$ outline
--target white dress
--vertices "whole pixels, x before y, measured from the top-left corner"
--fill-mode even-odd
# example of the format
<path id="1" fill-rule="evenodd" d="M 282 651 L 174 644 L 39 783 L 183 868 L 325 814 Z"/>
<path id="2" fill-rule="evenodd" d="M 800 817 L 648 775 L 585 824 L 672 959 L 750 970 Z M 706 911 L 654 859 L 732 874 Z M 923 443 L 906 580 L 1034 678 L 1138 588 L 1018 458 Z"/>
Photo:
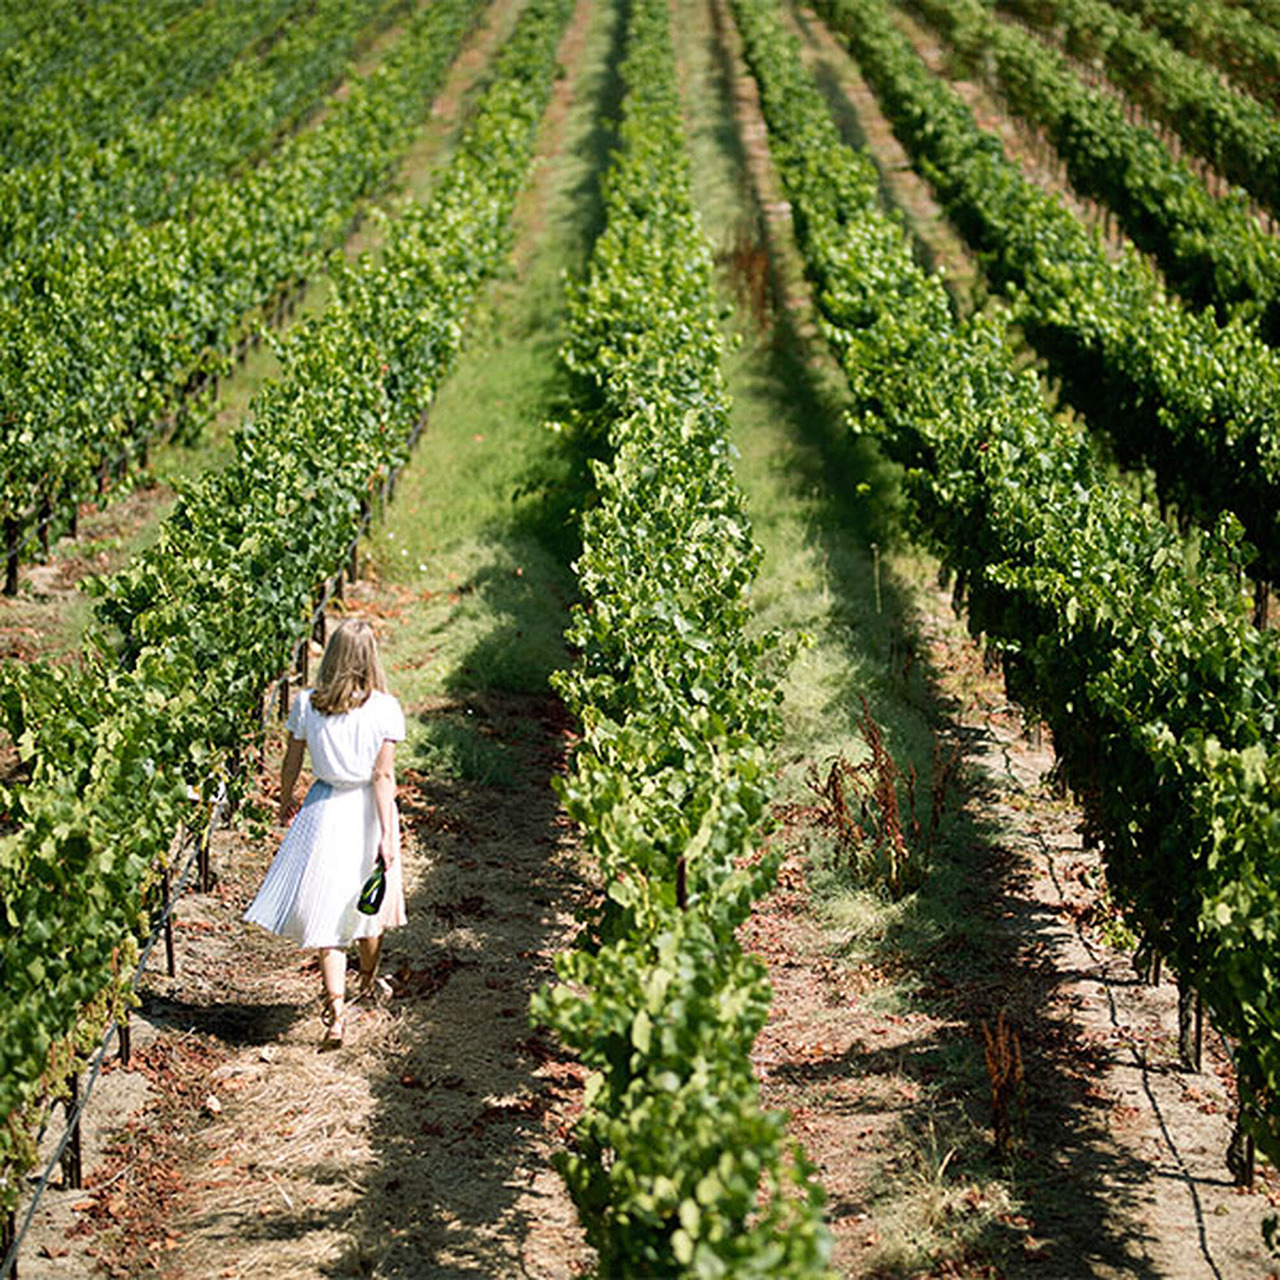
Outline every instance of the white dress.
<path id="1" fill-rule="evenodd" d="M 356 910 L 361 888 L 375 866 L 381 831 L 372 784 L 373 765 L 384 740 L 403 741 L 406 723 L 398 701 L 388 693 L 374 691 L 359 708 L 326 717 L 312 707 L 310 689 L 298 694 L 286 724 L 293 738 L 307 742 L 315 780 L 291 824 L 244 919 L 306 947 L 344 947 L 356 938 L 376 935 L 407 922 L 401 870 L 399 815 L 392 803 L 396 857 L 386 874 L 386 893 L 378 914 L 370 916 Z"/>

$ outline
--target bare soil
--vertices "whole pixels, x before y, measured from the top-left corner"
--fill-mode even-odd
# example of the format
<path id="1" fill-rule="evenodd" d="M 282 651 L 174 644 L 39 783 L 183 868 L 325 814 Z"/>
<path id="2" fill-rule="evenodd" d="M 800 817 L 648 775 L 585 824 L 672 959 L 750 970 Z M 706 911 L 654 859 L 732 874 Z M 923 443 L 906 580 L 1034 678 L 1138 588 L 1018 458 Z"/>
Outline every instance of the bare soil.
<path id="1" fill-rule="evenodd" d="M 119 495 L 106 494 L 101 502 L 81 504 L 78 537 L 57 539 L 46 562 L 21 566 L 19 595 L 11 597 L 0 595 L 0 660 L 30 661 L 35 658 L 69 661 L 79 649 L 81 632 L 91 604 L 85 590 L 86 581 L 120 569 L 149 530 L 156 527 L 173 502 L 173 491 L 167 484 L 139 483 Z"/>
<path id="2" fill-rule="evenodd" d="M 1260 1277 L 1274 1274 L 1261 1240 L 1261 1221 L 1280 1200 L 1280 1180 L 1263 1168 L 1252 1191 L 1234 1186 L 1224 1162 L 1235 1110 L 1231 1065 L 1221 1037 L 1208 1030 L 1200 1072 L 1179 1066 L 1177 990 L 1170 980 L 1153 987 L 1135 975 L 1131 952 L 1108 945 L 1112 920 L 1099 853 L 1082 847 L 1080 814 L 1047 781 L 1054 759 L 1046 736 L 1037 746 L 1023 733 L 1020 717 L 939 594 L 918 626 L 928 660 L 909 680 L 939 702 L 946 740 L 964 743 L 963 808 L 977 838 L 961 911 L 983 925 L 921 949 L 879 948 L 877 962 L 849 961 L 852 939 L 814 909 L 805 884 L 821 806 L 781 814 L 789 854 L 779 890 L 744 928 L 746 944 L 767 958 L 776 998 L 773 1017 L 757 1044 L 757 1065 L 769 1104 L 790 1110 L 793 1132 L 819 1164 L 843 1276 L 1162 1277 Z M 994 1032 L 1001 1017 L 1019 1042 L 1023 1082 L 1013 1111 L 1011 1155 L 1003 1167 L 1004 1187 L 992 1182 L 993 1109 L 980 1069 L 959 1070 L 958 1057 L 982 1063 L 985 1027 Z M 941 1240 L 933 1267 L 903 1271 L 897 1261 L 929 1235 Z M 899 1198 L 918 1221 L 894 1220 L 892 1201 Z"/>
<path id="3" fill-rule="evenodd" d="M 395 992 L 380 1008 L 353 1007 L 343 1048 L 323 1052 L 319 971 L 314 955 L 240 922 L 275 849 L 278 832 L 222 831 L 213 852 L 218 880 L 213 892 L 183 898 L 176 928 L 177 976 L 149 970 L 133 1025 L 134 1053 L 128 1070 L 113 1062 L 93 1099 L 85 1191 L 49 1192 L 26 1244 L 24 1273 L 51 1277 L 87 1275 L 95 1263 L 112 1276 L 349 1276 L 574 1275 L 584 1255 L 575 1220 L 548 1153 L 569 1135 L 583 1073 L 527 1022 L 531 991 L 551 978 L 551 957 L 571 942 L 578 896 L 575 835 L 553 796 L 549 778 L 562 770 L 574 736 L 555 698 L 488 694 L 468 699 L 465 709 L 517 762 L 518 783 L 506 786 L 464 785 L 401 770 L 398 801 L 406 828 L 406 890 L 411 924 L 388 935 L 382 967 Z M 385 630 L 408 604 L 404 590 L 369 588 L 359 610 Z M 458 712 L 454 701 L 406 705 L 410 722 Z M 277 784 L 268 768 L 249 804 L 272 813 Z M 387 643 L 391 671 L 420 659 Z"/>

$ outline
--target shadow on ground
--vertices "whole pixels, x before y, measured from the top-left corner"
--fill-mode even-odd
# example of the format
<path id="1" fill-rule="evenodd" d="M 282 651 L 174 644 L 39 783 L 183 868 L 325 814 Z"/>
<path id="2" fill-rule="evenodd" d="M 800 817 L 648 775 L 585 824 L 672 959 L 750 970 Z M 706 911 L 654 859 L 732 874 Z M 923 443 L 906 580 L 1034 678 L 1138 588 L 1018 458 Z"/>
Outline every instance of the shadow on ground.
<path id="1" fill-rule="evenodd" d="M 153 1025 L 179 1032 L 192 1031 L 215 1038 L 229 1048 L 268 1045 L 286 1038 L 291 1029 L 305 1017 L 307 1011 L 295 1002 L 262 1003 L 229 1001 L 217 1003 L 197 1003 L 144 992 L 138 1013 Z"/>
<path id="2" fill-rule="evenodd" d="M 1154 1278 L 1148 1245 L 1129 1229 L 1158 1169 L 1114 1140 L 1111 1104 L 1095 1088 L 1107 1051 L 1082 1043 L 1058 993 L 1078 974 L 1056 962 L 1062 923 L 1054 913 L 1033 904 L 1009 845 L 1008 813 L 997 807 L 1006 797 L 984 771 L 997 743 L 991 731 L 961 722 L 968 711 L 934 664 L 929 632 L 911 614 L 918 592 L 881 571 L 874 548 L 902 543 L 902 500 L 892 469 L 871 439 L 852 434 L 833 398 L 831 372 L 815 361 L 785 315 L 774 313 L 771 340 L 742 372 L 754 398 L 772 399 L 775 418 L 792 424 L 793 449 L 773 469 L 779 487 L 805 516 L 808 541 L 816 547 L 849 636 L 847 679 L 830 691 L 827 707 L 847 717 L 849 739 L 858 738 L 862 698 L 886 732 L 903 771 L 915 765 L 922 821 L 927 823 L 933 742 L 959 752 L 958 790 L 948 807 L 923 887 L 876 944 L 875 964 L 905 987 L 909 1007 L 928 1015 L 927 1031 L 885 1049 L 862 1045 L 774 1069 L 774 1075 L 807 1099 L 835 1079 L 868 1082 L 860 1101 L 842 1101 L 850 1116 L 880 1116 L 891 1109 L 908 1148 L 919 1153 L 932 1139 L 945 1144 L 949 1186 L 1007 1175 L 1023 1204 L 1023 1222 L 990 1221 L 970 1238 L 971 1260 L 998 1259 L 1005 1275 L 1094 1276 L 1102 1272 Z M 992 1116 L 982 1026 L 993 1028 L 1001 1011 L 1019 1034 L 1025 1078 L 1013 1106 L 1018 1145 L 1012 1162 L 997 1160 L 991 1146 Z M 887 1105 L 888 1082 L 904 1079 L 920 1087 Z M 1026 1219 L 1046 1248 L 1039 1258 L 1026 1253 Z M 971 650 L 974 689 L 984 680 L 981 655 Z M 916 1175 L 928 1176 L 926 1153 Z"/>
<path id="3" fill-rule="evenodd" d="M 484 725 L 518 765 L 517 782 L 489 785 L 411 771 L 402 774 L 402 814 L 432 865 L 410 896 L 410 926 L 389 936 L 385 970 L 395 981 L 399 1050 L 374 1088 L 376 1107 L 371 1134 L 379 1165 L 347 1231 L 355 1237 L 354 1254 L 326 1274 L 345 1275 L 375 1266 L 379 1275 L 475 1277 L 494 1275 L 495 1258 L 505 1254 L 513 1272 L 540 1215 L 565 1208 L 542 1209 L 539 1185 L 547 1172 L 544 1117 L 555 1110 L 573 1075 L 547 1069 L 555 1056 L 549 1041 L 529 1029 L 527 1007 L 532 991 L 551 978 L 551 956 L 564 940 L 576 885 L 567 851 L 573 834 L 560 815 L 549 780 L 565 766 L 569 728 L 559 704 L 549 696 L 497 694 L 485 698 Z"/>
<path id="4" fill-rule="evenodd" d="M 893 1109 L 907 1141 L 920 1151 L 935 1134 L 951 1149 L 946 1181 L 954 1186 L 1003 1174 L 1011 1179 L 1045 1255 L 1027 1256 L 1025 1223 L 992 1221 L 971 1241 L 972 1257 L 999 1259 L 1005 1276 L 1043 1276 L 1048 1265 L 1057 1280 L 1111 1273 L 1155 1278 L 1146 1243 L 1128 1233 L 1158 1168 L 1114 1140 L 1112 1104 L 1096 1087 L 1110 1049 L 1082 1042 L 1059 992 L 1080 973 L 1057 959 L 1063 924 L 1055 913 L 1034 903 L 1018 860 L 1009 850 L 1007 795 L 987 771 L 998 746 L 992 732 L 961 721 L 973 709 L 947 690 L 925 630 L 912 615 L 908 589 L 885 574 L 877 587 L 868 543 L 893 539 L 898 505 L 873 442 L 849 435 L 782 320 L 772 352 L 759 375 L 758 395 L 776 388 L 778 414 L 795 423 L 798 447 L 785 470 L 785 482 L 809 514 L 809 537 L 822 550 L 832 596 L 849 605 L 849 679 L 831 694 L 830 707 L 845 708 L 850 739 L 858 737 L 861 699 L 867 697 L 873 719 L 886 727 L 902 770 L 915 765 L 921 822 L 928 823 L 933 741 L 959 752 L 958 790 L 949 801 L 924 883 L 907 910 L 896 914 L 876 947 L 876 963 L 908 992 L 907 1006 L 929 1016 L 928 1032 L 882 1050 L 864 1045 L 774 1070 L 800 1091 L 837 1079 L 914 1081 L 917 1104 L 898 1097 Z M 997 1160 L 991 1146 L 992 1112 L 983 1038 L 1002 1012 L 1019 1035 L 1024 1076 L 1010 1116 L 1018 1141 L 1012 1161 Z M 870 1087 L 849 1113 L 883 1114 L 885 1091 Z M 975 687 L 983 677 L 981 654 L 970 650 Z M 867 654 L 879 655 L 885 666 L 868 679 Z"/>

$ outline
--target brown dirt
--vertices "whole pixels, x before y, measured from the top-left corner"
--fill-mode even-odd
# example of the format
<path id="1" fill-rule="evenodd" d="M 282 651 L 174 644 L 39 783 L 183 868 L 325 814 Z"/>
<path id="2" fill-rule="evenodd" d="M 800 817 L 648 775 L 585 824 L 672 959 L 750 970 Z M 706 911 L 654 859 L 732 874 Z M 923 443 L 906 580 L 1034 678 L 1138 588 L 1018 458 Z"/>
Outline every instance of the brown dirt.
<path id="1" fill-rule="evenodd" d="M 756 1049 L 767 1102 L 792 1112 L 794 1134 L 816 1160 L 829 1203 L 840 1275 L 1124 1277 L 1263 1276 L 1271 1273 L 1259 1230 L 1263 1218 L 1280 1199 L 1280 1181 L 1265 1169 L 1252 1192 L 1233 1187 L 1223 1159 L 1233 1126 L 1234 1095 L 1229 1061 L 1215 1032 L 1206 1033 L 1203 1071 L 1183 1071 L 1177 1061 L 1177 992 L 1170 980 L 1150 987 L 1136 977 L 1129 952 L 1111 948 L 1099 854 L 1082 848 L 1080 815 L 1045 782 L 1054 760 L 1050 747 L 1032 745 L 974 643 L 963 637 L 940 594 L 933 614 L 919 620 L 931 685 L 952 739 L 966 743 L 964 811 L 976 838 L 961 911 L 982 927 L 944 936 L 926 949 L 875 948 L 875 959 L 821 914 L 807 894 L 805 857 L 818 811 L 782 814 L 789 854 L 780 889 L 745 926 L 744 942 L 767 958 L 776 996 L 773 1016 Z M 993 1118 L 982 1069 L 983 1023 L 993 1029 L 1002 1011 L 1020 1040 L 1025 1086 L 1013 1119 L 1013 1152 L 1003 1183 L 989 1153 Z M 933 1264 L 901 1271 L 913 1236 L 938 1239 Z M 923 1221 L 902 1223 L 894 1199 Z M 958 1070 L 958 1055 L 976 1065 Z"/>
<path id="2" fill-rule="evenodd" d="M 183 898 L 176 923 L 177 976 L 169 978 L 160 959 L 145 980 L 143 1006 L 134 1019 L 135 1052 L 130 1070 L 113 1067 L 94 1096 L 92 1122 L 114 1126 L 91 1143 L 85 1192 L 50 1192 L 23 1251 L 48 1277 L 86 1275 L 96 1260 L 107 1274 L 182 1277 L 511 1274 L 556 1278 L 574 1276 L 584 1256 L 571 1207 L 548 1158 L 571 1126 L 583 1073 L 527 1022 L 528 996 L 551 977 L 551 960 L 574 933 L 576 839 L 552 794 L 549 777 L 563 770 L 573 735 L 555 698 L 486 695 L 467 704 L 518 762 L 514 786 L 467 785 L 401 771 L 398 798 L 405 825 L 409 925 L 388 935 L 383 965 L 395 992 L 383 1008 L 353 1011 L 343 1049 L 321 1053 L 320 984 L 315 956 L 239 922 L 275 848 L 277 833 L 220 832 L 214 850 L 215 890 Z M 404 602 L 392 589 L 365 602 L 372 620 L 393 619 Z M 272 812 L 276 786 L 270 770 L 262 775 L 250 803 Z M 409 718 L 449 714 L 457 707 L 443 702 L 405 706 Z"/>

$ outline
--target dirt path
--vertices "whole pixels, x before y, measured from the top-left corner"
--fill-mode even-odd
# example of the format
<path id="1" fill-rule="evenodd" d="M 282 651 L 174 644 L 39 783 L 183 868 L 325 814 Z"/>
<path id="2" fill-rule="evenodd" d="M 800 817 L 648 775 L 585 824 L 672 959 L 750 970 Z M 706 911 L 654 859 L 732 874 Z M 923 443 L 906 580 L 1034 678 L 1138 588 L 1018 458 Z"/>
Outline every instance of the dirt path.
<path id="1" fill-rule="evenodd" d="M 178 977 L 148 974 L 131 1069 L 110 1071 L 93 1102 L 86 1192 L 50 1193 L 26 1245 L 23 1275 L 83 1276 L 97 1263 L 112 1276 L 250 1277 L 531 1275 L 551 1280 L 572 1275 L 583 1252 L 573 1213 L 548 1157 L 571 1123 L 582 1074 L 527 1024 L 531 991 L 551 978 L 551 958 L 568 943 L 577 894 L 575 837 L 551 792 L 550 776 L 563 770 L 573 735 L 553 697 L 491 693 L 459 699 L 406 698 L 409 761 L 427 725 L 459 712 L 508 760 L 505 778 L 489 785 L 399 769 L 399 803 L 410 841 L 405 853 L 410 925 L 389 935 L 384 965 L 396 993 L 385 1007 L 356 1015 L 340 1052 L 320 1053 L 319 978 L 314 956 L 239 923 L 276 846 L 274 830 L 257 839 L 223 833 L 215 849 L 216 892 L 184 899 L 177 928 Z M 396 639 L 404 614 L 419 602 L 402 588 L 361 583 L 348 607 L 380 627 L 392 687 L 412 687 L 412 673 L 429 655 Z M 275 782 L 265 773 L 254 801 L 271 810 Z"/>
<path id="2" fill-rule="evenodd" d="M 735 360 L 730 379 L 744 482 L 767 560 L 757 593 L 764 620 L 818 637 L 789 680 L 779 838 L 788 855 L 779 890 L 744 928 L 744 946 L 767 957 L 775 992 L 774 1013 L 755 1049 L 767 1101 L 791 1112 L 792 1131 L 818 1163 L 837 1243 L 837 1268 L 843 1276 L 1255 1277 L 1269 1274 L 1259 1226 L 1278 1195 L 1267 1178 L 1251 1194 L 1232 1187 L 1223 1158 L 1232 1127 L 1233 1090 L 1222 1042 L 1208 1035 L 1202 1073 L 1178 1067 L 1176 988 L 1139 983 L 1105 900 L 1098 853 L 1082 849 L 1079 815 L 1046 782 L 1053 754 L 1023 735 L 1021 719 L 921 564 L 902 554 L 884 559 L 883 613 L 869 541 L 878 535 L 859 488 L 875 481 L 873 461 L 839 440 L 834 374 L 814 335 L 751 86 L 713 48 L 733 36 L 723 5 L 688 23 L 686 94 L 719 94 L 732 105 L 737 137 L 694 165 L 716 225 L 768 226 L 773 298 L 789 300 L 772 338 Z M 956 786 L 923 890 L 895 905 L 835 874 L 830 807 L 806 786 L 808 767 L 860 752 L 857 701 L 865 693 L 904 767 L 921 732 L 960 752 Z M 813 17 L 801 19 L 805 48 L 843 108 L 845 127 L 880 148 L 888 130 Z M 996 1160 L 983 1025 L 994 1031 L 1002 1014 L 1020 1042 L 1022 1081 L 1010 1107 L 1011 1154 Z M 940 260 L 962 276 L 969 264 L 893 145 L 878 156 L 887 189 Z M 741 252 L 722 249 L 728 287 L 748 299 Z M 758 213 L 726 215 L 727 189 L 753 191 Z M 921 817 L 929 817 L 928 755 L 916 792 Z M 695 137 L 718 134 L 693 111 Z"/>
<path id="3" fill-rule="evenodd" d="M 411 925 L 389 937 L 386 964 L 397 993 L 386 1008 L 356 1019 L 343 1051 L 320 1055 L 319 979 L 313 958 L 239 923 L 279 837 L 273 829 L 219 835 L 213 857 L 220 878 L 213 894 L 185 897 L 177 915 L 177 978 L 167 978 L 161 956 L 148 973 L 130 1070 L 113 1067 L 98 1086 L 89 1119 L 86 1192 L 51 1192 L 24 1247 L 25 1274 L 50 1278 L 90 1274 L 249 1277 L 534 1275 L 554 1280 L 574 1274 L 585 1253 L 571 1207 L 548 1157 L 571 1125 L 581 1073 L 528 1025 L 527 1001 L 574 930 L 576 843 L 550 789 L 573 739 L 529 646 L 557 637 L 549 663 L 561 665 L 569 583 L 563 559 L 536 543 L 527 502 L 516 507 L 509 492 L 542 442 L 547 403 L 516 404 L 493 362 L 512 358 L 492 313 L 481 308 L 475 354 L 437 401 L 430 428 L 365 559 L 380 575 L 347 590 L 346 608 L 376 621 L 392 686 L 405 703 L 411 734 L 400 754 L 400 804 L 411 843 L 405 858 Z M 564 207 L 597 164 L 603 141 L 597 123 L 609 27 L 584 3 L 560 47 L 564 69 L 544 126 L 532 189 L 522 204 L 517 246 L 532 275 L 499 283 L 485 308 L 512 306 L 547 320 L 544 290 L 560 278 L 536 253 L 547 229 L 572 242 L 579 232 Z M 483 432 L 467 425 L 467 402 L 478 384 L 493 419 Z M 253 800 L 271 813 L 276 759 L 271 759 Z M 553 326 L 535 337 L 541 378 L 557 344 Z M 465 507 L 468 484 L 496 492 Z M 506 380 L 544 394 L 519 368 Z"/>
<path id="4" fill-rule="evenodd" d="M 180 989 L 188 994 L 207 972 L 211 1004 L 152 1002 L 152 1012 L 177 1028 L 194 1020 L 233 1051 L 212 1077 L 223 1107 L 202 1129 L 183 1171 L 189 1194 L 170 1225 L 184 1243 L 172 1253 L 170 1274 L 197 1276 L 449 1275 L 518 1273 L 552 1276 L 573 1245 L 573 1219 L 546 1158 L 547 1141 L 564 1123 L 579 1075 L 527 1026 L 530 992 L 550 976 L 550 957 L 564 944 L 575 894 L 572 833 L 557 811 L 548 778 L 563 767 L 568 729 L 553 699 L 493 695 L 470 709 L 484 718 L 485 732 L 511 752 L 522 776 L 515 786 L 464 785 L 401 769 L 399 804 L 414 843 L 407 856 L 410 926 L 389 936 L 385 966 L 397 993 L 385 1009 L 359 1015 L 341 1052 L 317 1053 L 321 1029 L 314 962 L 270 938 L 211 922 L 225 945 L 185 965 Z M 270 841 L 236 859 L 235 908 L 252 895 L 271 850 Z M 391 629 L 397 620 L 393 601 L 377 593 L 367 602 Z M 411 720 L 426 720 L 449 708 L 411 700 L 405 708 Z M 419 656 L 398 651 L 389 632 L 387 650 L 393 673 Z"/>

